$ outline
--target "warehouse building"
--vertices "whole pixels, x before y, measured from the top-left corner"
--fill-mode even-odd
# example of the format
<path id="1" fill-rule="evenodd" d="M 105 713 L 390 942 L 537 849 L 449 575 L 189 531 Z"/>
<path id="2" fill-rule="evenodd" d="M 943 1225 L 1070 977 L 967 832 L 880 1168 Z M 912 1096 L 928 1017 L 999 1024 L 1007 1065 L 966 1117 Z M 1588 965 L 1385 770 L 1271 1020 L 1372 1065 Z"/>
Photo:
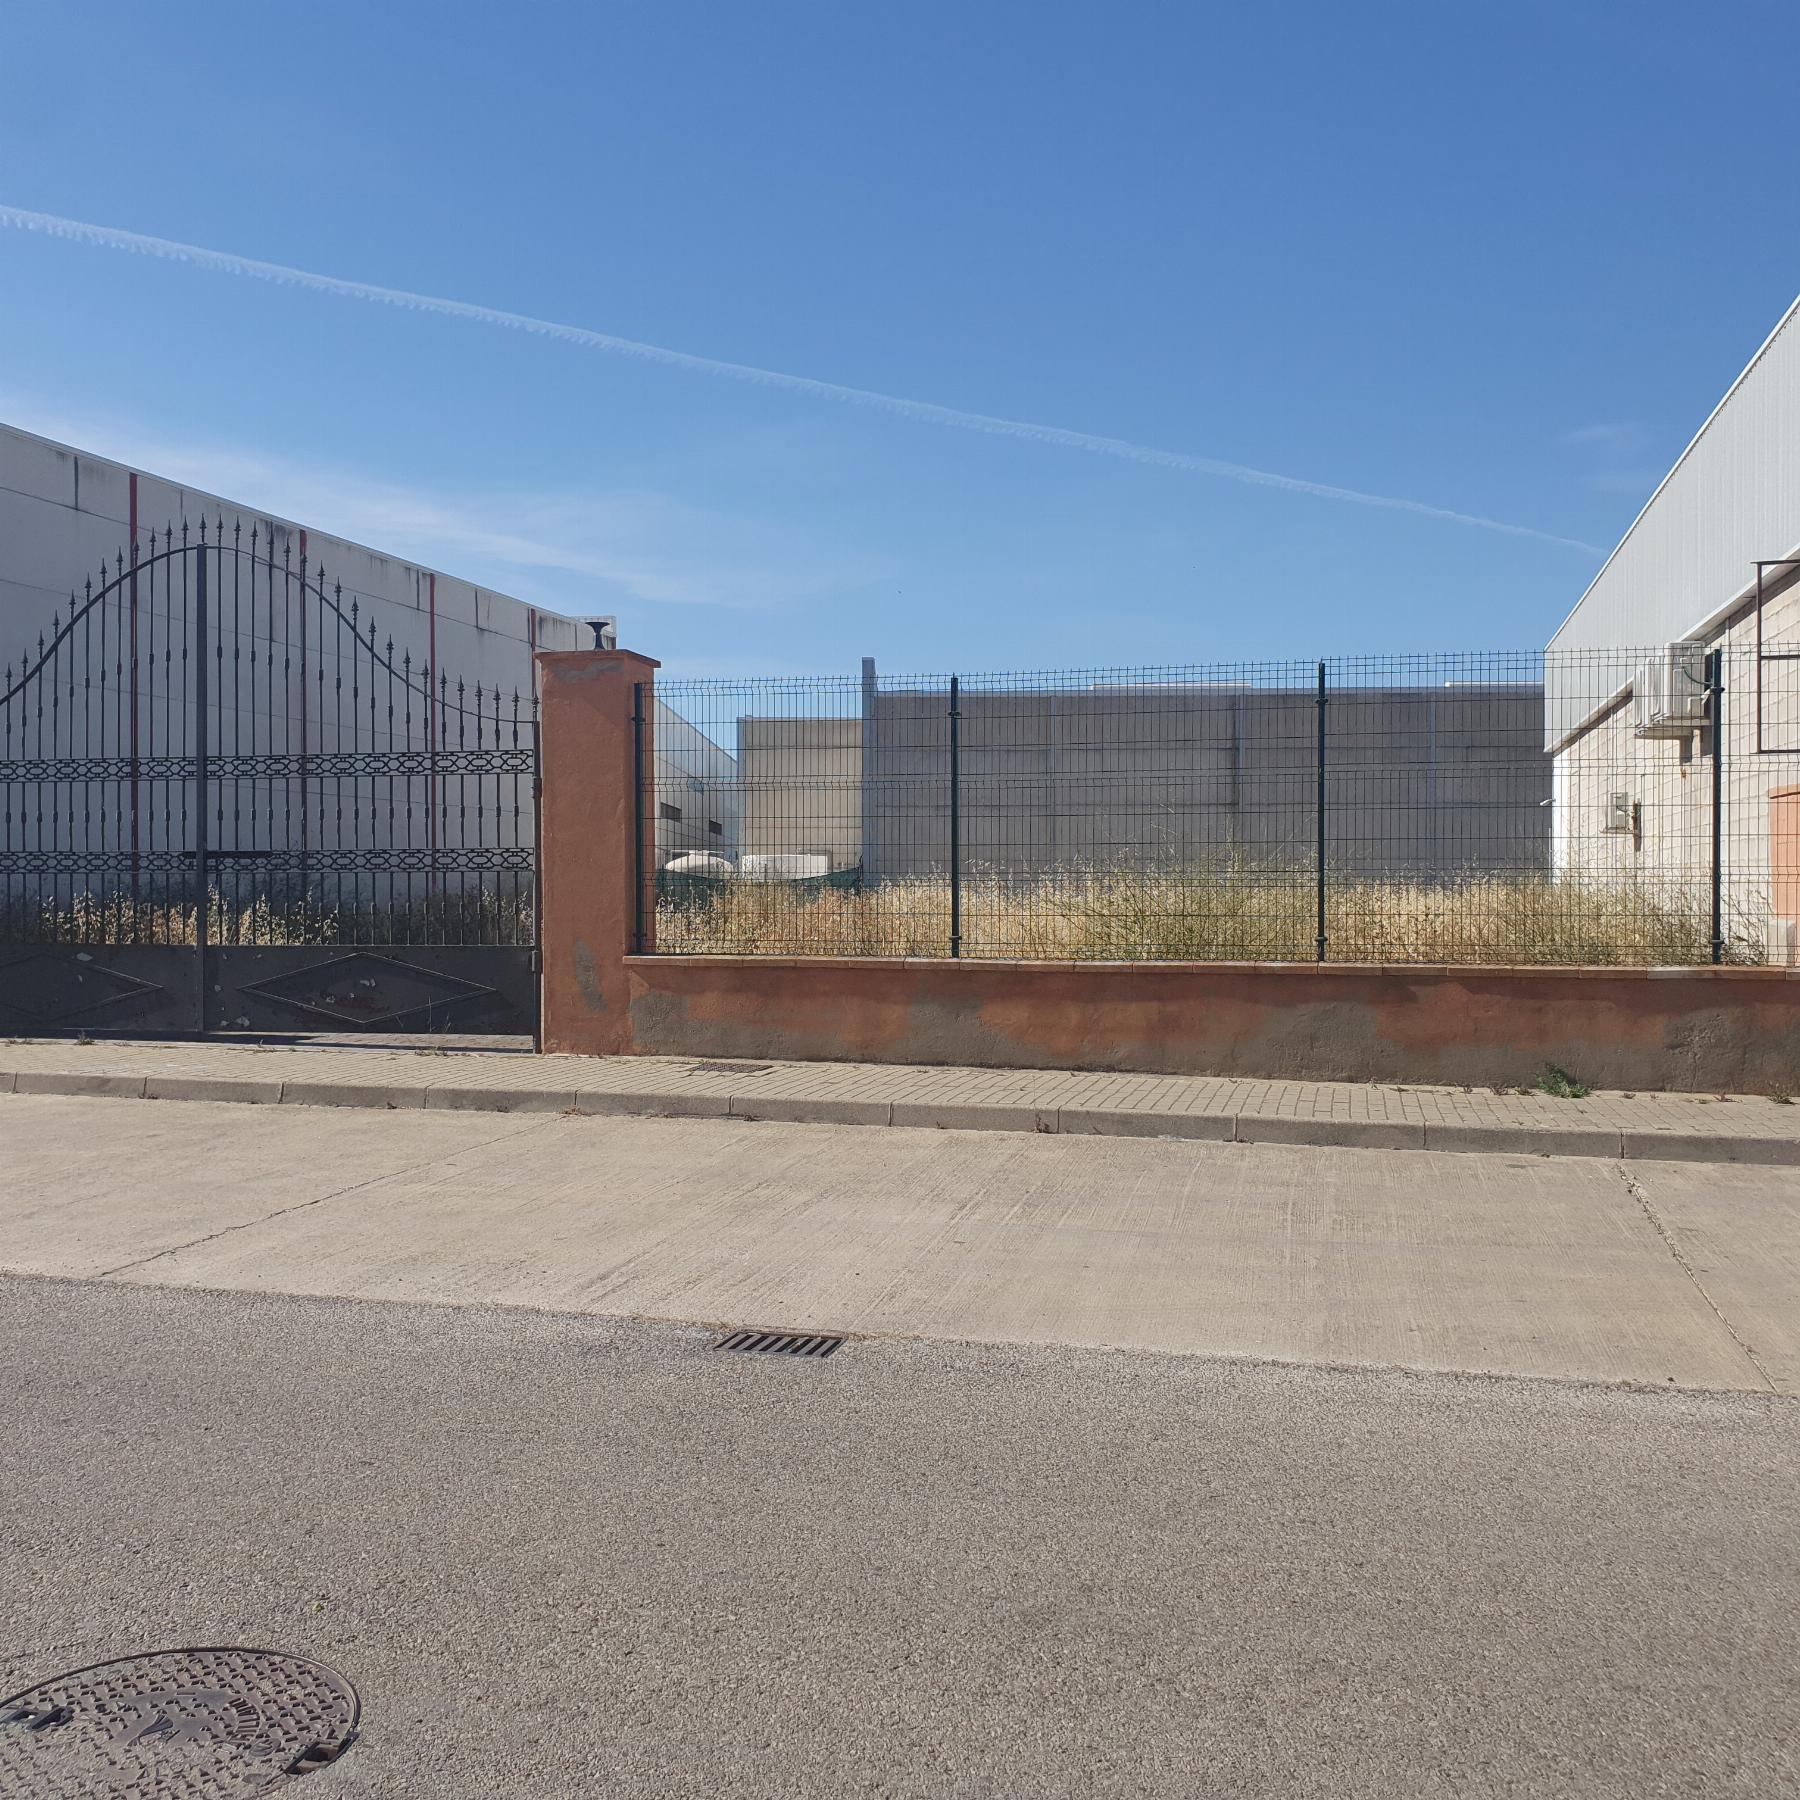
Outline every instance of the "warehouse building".
<path id="1" fill-rule="evenodd" d="M 1635 889 L 1657 905 L 1707 906 L 1718 861 L 1722 953 L 1730 959 L 1795 961 L 1800 939 L 1800 305 L 1797 300 L 1700 428 L 1554 637 L 1545 652 L 1546 742 L 1554 764 L 1553 863 L 1565 879 L 1597 878 Z"/>
<path id="2" fill-rule="evenodd" d="M 123 677 L 127 653 L 115 634 L 110 647 L 84 609 L 93 593 L 129 582 L 134 544 L 145 571 L 132 596 L 142 671 L 137 682 L 139 749 L 167 756 L 192 753 L 191 709 L 183 692 L 178 649 L 193 600 L 147 567 L 169 532 L 197 537 L 202 520 L 255 550 L 215 563 L 213 577 L 225 585 L 213 613 L 223 643 L 210 749 L 221 757 L 302 741 L 316 754 L 416 741 L 425 727 L 424 669 L 438 670 L 459 725 L 438 734 L 447 747 L 471 740 L 462 710 L 500 724 L 483 742 L 512 742 L 514 695 L 526 730 L 536 689 L 535 652 L 616 642 L 613 620 L 577 621 L 489 588 L 30 433 L 0 425 L 0 735 L 0 764 L 35 748 L 40 721 L 36 689 L 57 688 L 48 753 L 64 755 L 79 735 L 69 713 L 96 711 L 95 681 Z M 662 800 L 656 830 L 658 865 L 684 853 L 737 854 L 737 790 L 733 758 L 661 705 L 654 725 Z M 297 569 L 331 596 L 331 629 L 301 641 Z M 1 852 L 26 841 L 16 822 L 28 809 L 22 783 L 8 779 Z M 387 718 L 387 668 L 412 676 L 412 719 L 407 720 L 404 679 L 394 719 Z M 28 677 L 75 613 L 81 632 L 32 683 Z M 95 717 L 93 737 L 124 751 L 119 722 Z M 376 715 L 344 702 L 354 689 L 368 692 L 377 674 Z M 223 819 L 220 850 L 239 850 L 231 819 Z M 243 788 L 266 815 L 268 788 Z M 518 841 L 531 842 L 528 808 L 518 819 Z M 348 648 L 351 617 L 357 621 L 360 649 Z M 303 686 L 295 658 L 311 672 Z M 283 679 L 268 679 L 279 658 Z M 123 606 L 106 606 L 109 623 Z"/>
<path id="3" fill-rule="evenodd" d="M 324 573 L 352 607 L 418 669 L 428 662 L 484 693 L 532 693 L 534 649 L 572 649 L 592 640 L 582 624 L 501 593 L 191 487 L 18 430 L 0 425 L 0 666 L 23 667 L 90 582 L 103 582 L 129 563 L 133 544 L 145 555 L 151 534 L 223 519 L 227 530 L 258 531 L 263 550 Z M 313 645 L 312 655 L 331 657 L 330 646 Z"/>

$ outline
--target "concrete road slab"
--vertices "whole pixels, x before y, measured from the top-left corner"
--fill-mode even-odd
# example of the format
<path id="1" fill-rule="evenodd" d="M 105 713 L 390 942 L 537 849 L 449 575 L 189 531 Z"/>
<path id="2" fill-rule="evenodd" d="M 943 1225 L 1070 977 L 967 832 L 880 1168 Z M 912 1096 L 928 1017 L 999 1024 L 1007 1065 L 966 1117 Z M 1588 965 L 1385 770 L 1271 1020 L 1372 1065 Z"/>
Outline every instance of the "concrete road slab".
<path id="1" fill-rule="evenodd" d="M 1597 1128 L 1535 1128 L 1529 1141 L 1522 1144 L 1517 1130 L 1503 1126 L 1427 1123 L 1423 1129 L 1426 1149 L 1493 1154 L 1528 1154 L 1597 1157 L 1617 1160 L 1622 1155 L 1622 1135 L 1618 1130 Z"/>
<path id="2" fill-rule="evenodd" d="M 373 1113 L 325 1114 L 217 1103 L 171 1104 L 15 1096 L 0 1117 L 0 1267 L 37 1274 L 91 1276 L 132 1267 L 182 1246 L 256 1225 L 291 1208 L 313 1206 L 414 1166 L 452 1157 L 518 1125 L 495 1117 Z"/>
<path id="3" fill-rule="evenodd" d="M 1328 1116 L 1258 1116 L 1245 1113 L 1236 1120 L 1235 1137 L 1241 1143 L 1306 1145 L 1384 1149 L 1424 1149 L 1426 1126 L 1410 1121 L 1357 1120 Z"/>
<path id="4" fill-rule="evenodd" d="M 1074 1135 L 1181 1138 L 1217 1142 L 1234 1142 L 1236 1121 L 1232 1114 L 1141 1110 L 1132 1112 L 1106 1108 L 1067 1107 L 1059 1109 L 1055 1123 L 1059 1132 Z"/>
<path id="5" fill-rule="evenodd" d="M 28 1177 L 0 1199 L 0 1266 L 83 1274 L 136 1262 L 128 1278 L 157 1284 L 459 1303 L 492 1302 L 569 1311 L 1010 1342 L 1037 1342 L 1729 1388 L 1767 1383 L 1665 1243 L 1616 1166 L 1593 1161 L 964 1132 L 896 1132 L 699 1119 L 488 1118 L 452 1113 L 348 1115 L 17 1097 L 4 1102 L 8 1140 L 29 1147 Z M 133 1126 L 148 1115 L 164 1148 L 146 1157 Z M 58 1193 L 63 1169 L 80 1171 L 75 1198 Z"/>
<path id="6" fill-rule="evenodd" d="M 1789 1394 L 1800 1394 L 1800 1172 L 1773 1172 L 1740 1166 L 1694 1167 L 1664 1165 L 1633 1168 L 1633 1177 L 1647 1203 L 1713 1304 L 1720 1310 L 1775 1388 Z"/>
<path id="7" fill-rule="evenodd" d="M 826 1096 L 820 1097 L 784 1095 L 777 1093 L 753 1092 L 747 1095 L 733 1096 L 728 1110 L 731 1117 L 747 1121 L 884 1126 L 891 1124 L 892 1101 Z"/>
<path id="8" fill-rule="evenodd" d="M 425 1104 L 428 1110 L 510 1112 L 561 1112 L 570 1110 L 577 1104 L 574 1089 L 530 1087 L 504 1089 L 433 1086 L 427 1090 Z"/>
<path id="9" fill-rule="evenodd" d="M 658 1118 L 725 1118 L 730 1112 L 730 1094 L 721 1087 L 698 1087 L 688 1092 L 656 1089 L 647 1091 L 577 1090 L 574 1103 L 580 1112 L 595 1117 L 640 1116 Z"/>
<path id="10" fill-rule="evenodd" d="M 1666 1130 L 1626 1131 L 1622 1135 L 1623 1156 L 1634 1161 L 1679 1161 L 1717 1163 L 1743 1163 L 1792 1168 L 1800 1163 L 1800 1145 L 1785 1137 L 1766 1135 L 1746 1135 L 1723 1138 L 1715 1134 Z"/>
<path id="11" fill-rule="evenodd" d="M 45 1095 L 80 1095 L 142 1098 L 147 1077 L 141 1073 L 22 1071 L 15 1076 L 14 1093 Z"/>
<path id="12" fill-rule="evenodd" d="M 283 1083 L 283 1103 L 303 1106 L 353 1108 L 377 1110 L 419 1110 L 425 1107 L 427 1089 L 425 1085 L 402 1085 L 357 1081 L 289 1081 Z"/>
<path id="13" fill-rule="evenodd" d="M 266 1080 L 151 1074 L 145 1078 L 143 1097 L 154 1100 L 227 1102 L 241 1104 L 278 1104 L 282 1098 L 282 1082 L 277 1079 Z"/>
<path id="14" fill-rule="evenodd" d="M 890 1121 L 894 1126 L 929 1129 L 994 1130 L 1021 1132 L 1055 1132 L 1058 1127 L 1057 1109 L 995 1103 L 969 1104 L 945 1099 L 894 1101 Z"/>

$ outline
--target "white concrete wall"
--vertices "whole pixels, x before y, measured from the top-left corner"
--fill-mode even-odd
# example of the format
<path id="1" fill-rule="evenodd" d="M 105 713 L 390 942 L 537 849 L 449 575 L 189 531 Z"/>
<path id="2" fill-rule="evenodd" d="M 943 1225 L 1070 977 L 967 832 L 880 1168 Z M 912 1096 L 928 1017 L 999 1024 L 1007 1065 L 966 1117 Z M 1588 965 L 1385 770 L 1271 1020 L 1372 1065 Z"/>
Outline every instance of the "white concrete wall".
<path id="1" fill-rule="evenodd" d="M 196 748 L 191 587 L 199 558 L 154 561 L 168 528 L 224 525 L 224 543 L 273 547 L 275 579 L 245 552 L 211 557 L 211 749 L 217 757 L 430 748 L 434 712 L 438 749 L 530 747 L 535 649 L 576 649 L 588 636 L 578 622 L 460 579 L 28 434 L 0 429 L 0 901 L 66 905 L 114 886 L 119 864 L 99 869 L 79 857 L 184 856 L 195 844 L 191 781 L 166 769 L 129 782 L 117 777 L 118 758 L 188 758 Z M 261 881 L 259 858 L 277 852 L 531 846 L 533 823 L 530 766 L 470 774 L 265 776 L 226 770 L 213 785 L 209 835 L 216 879 L 230 895 L 250 895 Z M 321 874 L 309 885 L 322 904 L 399 902 L 445 890 L 437 874 Z M 139 563 L 134 607 L 124 586 L 100 605 L 83 606 L 88 592 L 131 565 L 134 489 Z M 20 764 L 74 758 L 112 759 L 108 773 L 61 780 Z M 529 899 L 529 863 L 461 883 Z M 21 677 L 71 616 L 72 595 L 81 620 L 49 665 L 21 686 Z M 308 598 L 280 572 L 302 558 L 332 606 Z M 427 703 L 425 670 L 435 648 L 435 668 L 447 677 L 449 711 Z M 362 649 L 355 654 L 336 609 L 354 616 Z M 124 643 L 137 633 L 137 673 Z"/>
<path id="2" fill-rule="evenodd" d="M 1685 909 L 1696 918 L 1709 916 L 1711 899 L 1714 733 L 1704 726 L 1678 737 L 1638 737 L 1629 694 L 1565 740 L 1555 755 L 1553 858 L 1560 879 L 1609 885 L 1623 909 Z M 1799 921 L 1779 918 L 1772 908 L 1770 794 L 1800 781 L 1800 660 L 1758 660 L 1754 613 L 1742 611 L 1704 640 L 1723 653 L 1725 679 L 1721 822 L 1724 924 L 1733 960 L 1793 961 Z M 1549 652 L 1545 686 L 1555 682 L 1565 695 L 1601 698 L 1615 659 L 1634 669 L 1648 651 L 1621 649 L 1615 653 Z M 1800 650 L 1800 582 L 1769 598 L 1763 620 L 1765 645 Z M 1624 793 L 1635 809 L 1633 830 L 1608 830 L 1609 796 Z"/>
<path id="3" fill-rule="evenodd" d="M 734 758 L 691 723 L 658 699 L 653 714 L 654 787 L 644 800 L 658 809 L 655 833 L 656 866 L 660 868 L 679 855 L 704 853 L 736 860 L 740 850 L 740 790 L 738 764 Z"/>
<path id="4" fill-rule="evenodd" d="M 1548 645 L 1545 672 L 1547 738 L 1555 754 L 1553 860 L 1559 877 L 1604 884 L 1645 917 L 1658 908 L 1710 913 L 1714 734 L 1708 727 L 1677 737 L 1637 737 L 1632 710 L 1632 686 L 1640 665 L 1677 639 L 1696 639 L 1723 653 L 1726 683 L 1721 823 L 1725 926 L 1734 957 L 1790 959 L 1796 934 L 1771 906 L 1769 795 L 1800 778 L 1800 662 L 1779 659 L 1800 650 L 1800 591 L 1793 586 L 1797 566 L 1766 571 L 1761 640 L 1773 660 L 1758 656 L 1757 564 L 1793 558 L 1800 549 L 1800 304 L 1797 300 L 1711 414 Z M 1634 829 L 1608 831 L 1609 796 L 1626 794 L 1634 810 Z"/>
<path id="5" fill-rule="evenodd" d="M 438 666 L 470 689 L 532 692 L 531 648 L 579 649 L 589 638 L 580 623 L 472 583 L 268 514 L 268 513 L 0 425 L 0 668 L 28 657 L 56 613 L 67 617 L 71 593 L 130 553 L 132 476 L 136 475 L 140 542 L 169 525 L 219 519 L 273 536 L 278 560 L 285 549 L 297 560 L 303 534 L 310 568 L 343 585 L 346 610 L 354 602 L 363 621 L 373 617 L 383 645 L 392 637 L 397 658 L 410 652 L 415 668 L 426 662 L 432 637 L 433 578 Z"/>

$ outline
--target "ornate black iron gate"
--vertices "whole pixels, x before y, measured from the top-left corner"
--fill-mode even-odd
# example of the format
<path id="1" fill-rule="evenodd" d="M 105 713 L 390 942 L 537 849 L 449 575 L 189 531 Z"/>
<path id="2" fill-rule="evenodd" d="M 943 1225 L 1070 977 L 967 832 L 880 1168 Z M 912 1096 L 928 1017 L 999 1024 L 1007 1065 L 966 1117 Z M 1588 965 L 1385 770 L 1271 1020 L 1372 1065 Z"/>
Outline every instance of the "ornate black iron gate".
<path id="1" fill-rule="evenodd" d="M 0 685 L 0 1032 L 368 1031 L 536 1032 L 538 746 L 535 702 L 454 678 L 426 654 L 399 653 L 360 604 L 279 533 L 216 521 L 154 533 L 87 582 Z"/>

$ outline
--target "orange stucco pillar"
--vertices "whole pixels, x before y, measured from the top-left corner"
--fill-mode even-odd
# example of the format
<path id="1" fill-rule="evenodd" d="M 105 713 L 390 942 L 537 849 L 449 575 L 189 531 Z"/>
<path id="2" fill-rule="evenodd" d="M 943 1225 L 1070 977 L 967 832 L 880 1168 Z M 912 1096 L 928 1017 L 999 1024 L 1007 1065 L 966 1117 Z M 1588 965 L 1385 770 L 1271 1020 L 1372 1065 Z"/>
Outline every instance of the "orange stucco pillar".
<path id="1" fill-rule="evenodd" d="M 654 825 L 646 823 L 641 855 L 637 842 L 638 703 L 641 699 L 643 768 L 653 768 L 653 684 L 657 661 L 628 651 L 539 652 L 541 773 L 539 864 L 541 891 L 541 1043 L 546 1051 L 601 1055 L 627 1053 L 632 1047 L 624 957 L 630 950 L 654 948 Z M 636 941 L 641 917 L 644 941 Z"/>

